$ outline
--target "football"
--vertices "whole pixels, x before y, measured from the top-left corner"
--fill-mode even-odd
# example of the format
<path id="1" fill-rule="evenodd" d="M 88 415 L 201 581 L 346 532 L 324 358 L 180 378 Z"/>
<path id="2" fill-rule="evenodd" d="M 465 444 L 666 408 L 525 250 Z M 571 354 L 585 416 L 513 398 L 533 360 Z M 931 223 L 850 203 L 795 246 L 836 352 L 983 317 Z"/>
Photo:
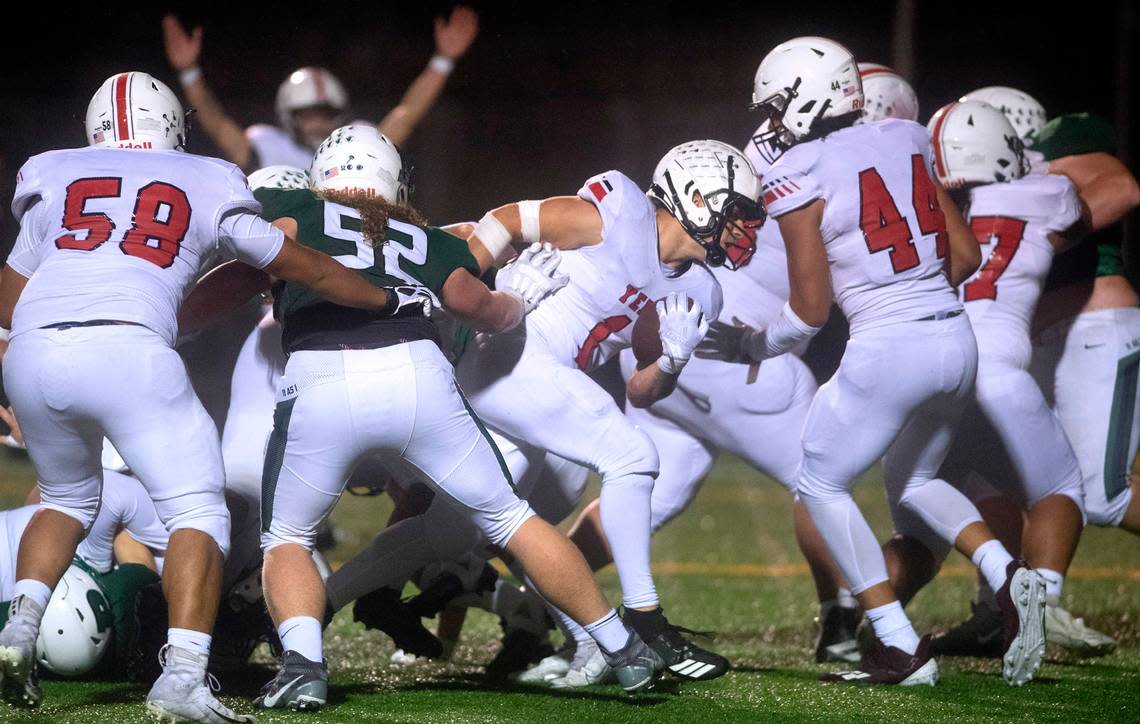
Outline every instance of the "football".
<path id="1" fill-rule="evenodd" d="M 644 306 L 634 324 L 631 339 L 631 346 L 638 363 L 638 368 L 643 368 L 655 362 L 662 355 L 662 347 L 659 335 L 659 323 L 655 304 L 649 303 Z"/>

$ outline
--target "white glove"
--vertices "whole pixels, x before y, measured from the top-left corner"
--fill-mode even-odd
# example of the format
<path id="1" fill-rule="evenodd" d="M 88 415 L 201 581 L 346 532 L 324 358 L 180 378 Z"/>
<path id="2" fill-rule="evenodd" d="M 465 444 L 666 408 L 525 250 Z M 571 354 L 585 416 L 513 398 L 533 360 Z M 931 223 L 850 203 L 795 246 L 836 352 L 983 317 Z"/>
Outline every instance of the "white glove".
<path id="1" fill-rule="evenodd" d="M 423 316 L 430 319 L 433 307 L 433 300 L 430 291 L 423 286 L 407 286 L 389 287 L 390 291 L 396 296 L 396 305 L 387 316 L 405 316 L 411 313 L 418 313 L 421 307 Z"/>
<path id="2" fill-rule="evenodd" d="M 500 291 L 511 293 L 520 297 L 524 304 L 524 314 L 529 313 L 545 298 L 568 284 L 569 276 L 556 274 L 561 258 L 560 251 L 547 242 L 543 243 L 535 242 L 526 249 L 510 264 L 499 271 L 496 280 L 496 288 Z"/>
<path id="3" fill-rule="evenodd" d="M 689 360 L 695 348 L 708 332 L 709 326 L 698 303 L 682 293 L 671 293 L 655 304 L 659 322 L 659 334 L 662 344 L 662 355 L 657 361 L 659 368 L 667 374 L 678 375 Z"/>

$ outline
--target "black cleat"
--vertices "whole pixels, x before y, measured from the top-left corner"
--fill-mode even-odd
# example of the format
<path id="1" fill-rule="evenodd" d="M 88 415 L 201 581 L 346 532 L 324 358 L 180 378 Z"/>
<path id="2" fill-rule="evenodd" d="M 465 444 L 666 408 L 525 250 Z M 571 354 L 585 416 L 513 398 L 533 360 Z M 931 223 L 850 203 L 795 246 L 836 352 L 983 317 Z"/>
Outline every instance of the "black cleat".
<path id="1" fill-rule="evenodd" d="M 255 701 L 255 705 L 267 709 L 288 709 L 296 711 L 318 711 L 327 701 L 327 688 L 328 680 L 327 665 L 323 662 L 312 661 L 292 650 L 288 650 L 283 653 L 281 667 L 275 677 L 263 687 L 262 693 Z"/>
<path id="2" fill-rule="evenodd" d="M 707 634 L 686 629 L 669 623 L 665 617 L 661 608 L 647 612 L 626 609 L 626 622 L 634 629 L 661 660 L 668 671 L 677 677 L 688 680 L 701 681 L 717 678 L 727 673 L 729 666 L 727 659 L 711 651 L 701 648 L 685 638 L 682 634 L 689 634 L 707 636 Z"/>
<path id="3" fill-rule="evenodd" d="M 353 618 L 367 627 L 381 631 L 391 637 L 398 648 L 402 649 L 407 653 L 426 658 L 440 658 L 443 653 L 443 646 L 441 641 L 423 626 L 421 618 L 409 609 L 408 605 L 401 601 L 399 592 L 390 588 L 382 588 L 361 597 L 354 603 Z"/>
<path id="4" fill-rule="evenodd" d="M 986 605 L 971 603 L 971 617 L 947 631 L 936 635 L 931 639 L 931 653 L 936 656 L 966 656 L 984 658 L 1001 658 L 1004 653 L 1003 628 L 1001 615 Z"/>
<path id="5" fill-rule="evenodd" d="M 861 618 L 857 609 L 833 606 L 820 623 L 820 632 L 816 642 L 815 659 L 817 663 L 832 662 L 858 663 L 860 659 L 859 649 L 856 638 L 856 631 Z"/>
<path id="6" fill-rule="evenodd" d="M 486 674 L 493 678 L 505 678 L 513 674 L 523 671 L 530 666 L 555 653 L 546 635 L 540 636 L 532 632 L 520 629 L 513 629 L 505 632 L 500 650 L 493 660 L 485 667 Z"/>

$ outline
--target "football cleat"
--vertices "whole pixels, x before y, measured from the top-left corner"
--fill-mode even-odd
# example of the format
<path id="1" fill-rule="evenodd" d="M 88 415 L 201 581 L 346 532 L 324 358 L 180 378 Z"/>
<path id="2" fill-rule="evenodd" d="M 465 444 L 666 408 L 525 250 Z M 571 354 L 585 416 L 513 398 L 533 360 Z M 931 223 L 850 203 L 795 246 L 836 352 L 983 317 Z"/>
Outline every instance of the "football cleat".
<path id="1" fill-rule="evenodd" d="M 201 722 L 207 724 L 255 724 L 256 717 L 238 714 L 214 697 L 213 691 L 217 689 L 216 680 L 206 673 L 207 656 L 167 644 L 160 652 L 159 657 L 163 668 L 162 673 L 154 683 L 147 696 L 147 711 L 160 722 Z"/>
<path id="2" fill-rule="evenodd" d="M 996 598 L 1003 624 L 1003 645 L 1004 649 L 1002 671 L 1004 680 L 1010 685 L 1019 686 L 1031 680 L 1039 668 L 1044 654 L 1045 646 L 1045 581 L 1037 572 L 1029 568 L 1021 561 L 1013 560 L 1007 568 L 1007 580 L 996 594 Z"/>
<path id="3" fill-rule="evenodd" d="M 275 677 L 264 686 L 261 694 L 254 702 L 257 706 L 267 709 L 287 709 L 295 711 L 317 711 L 326 703 L 328 680 L 327 665 L 323 662 L 312 661 L 295 651 L 287 650 L 282 656 L 281 667 Z"/>
<path id="4" fill-rule="evenodd" d="M 574 688 L 606 683 L 615 680 L 615 670 L 610 666 L 604 654 L 598 645 L 592 641 L 579 645 L 574 658 L 570 663 L 568 670 L 563 676 L 549 680 L 549 685 L 554 688 Z"/>
<path id="5" fill-rule="evenodd" d="M 626 609 L 626 621 L 643 639 L 673 675 L 683 679 L 701 681 L 716 678 L 725 674 L 729 668 L 729 661 L 718 654 L 700 647 L 685 638 L 682 634 L 708 635 L 670 624 L 665 617 L 662 608 L 647 612 Z"/>
<path id="6" fill-rule="evenodd" d="M 651 687 L 658 672 L 664 669 L 664 661 L 640 637 L 636 632 L 630 631 L 626 644 L 622 649 L 612 653 L 600 650 L 605 663 L 627 693 L 637 693 Z"/>
<path id="7" fill-rule="evenodd" d="M 832 662 L 858 663 L 860 659 L 859 648 L 856 639 L 856 630 L 861 618 L 857 609 L 833 606 L 820 623 L 820 629 L 815 648 L 815 659 L 817 663 Z"/>
<path id="8" fill-rule="evenodd" d="M 536 664 L 518 675 L 516 680 L 523 683 L 548 683 L 552 680 L 565 676 L 570 669 L 576 653 L 575 643 L 571 639 L 566 646 L 554 653 L 544 658 Z"/>
<path id="9" fill-rule="evenodd" d="M 1097 657 L 1109 654 L 1116 649 L 1117 643 L 1115 639 L 1087 626 L 1081 618 L 1074 618 L 1070 612 L 1058 605 L 1045 605 L 1045 623 L 1046 641 L 1057 645 L 1076 655 L 1084 657 Z"/>
<path id="10" fill-rule="evenodd" d="M 971 603 L 971 617 L 947 631 L 937 634 L 931 639 L 932 653 L 936 656 L 967 656 L 983 658 L 1002 658 L 1003 652 L 1002 619 L 998 612 L 983 604 Z"/>
<path id="11" fill-rule="evenodd" d="M 443 651 L 442 642 L 422 625 L 421 618 L 411 611 L 406 604 L 401 601 L 399 592 L 390 588 L 382 588 L 358 598 L 353 607 L 353 618 L 367 627 L 381 631 L 391 637 L 397 647 L 414 656 L 430 658 L 441 658 Z"/>
<path id="12" fill-rule="evenodd" d="M 19 614 L 22 606 L 34 609 L 42 616 L 42 611 L 35 602 L 25 596 L 18 596 L 9 604 L 9 619 L 0 634 L 0 696 L 11 705 L 21 707 L 37 707 L 42 699 L 36 653 L 36 645 L 38 634 L 36 627 Z"/>
<path id="13" fill-rule="evenodd" d="M 872 640 L 867 651 L 863 656 L 859 669 L 851 671 L 828 673 L 821 676 L 820 681 L 871 685 L 875 684 L 909 686 L 922 685 L 932 686 L 937 683 L 939 675 L 938 666 L 931 652 L 931 637 L 927 636 L 921 639 L 915 653 L 912 655 L 896 647 L 886 647 L 876 637 Z"/>

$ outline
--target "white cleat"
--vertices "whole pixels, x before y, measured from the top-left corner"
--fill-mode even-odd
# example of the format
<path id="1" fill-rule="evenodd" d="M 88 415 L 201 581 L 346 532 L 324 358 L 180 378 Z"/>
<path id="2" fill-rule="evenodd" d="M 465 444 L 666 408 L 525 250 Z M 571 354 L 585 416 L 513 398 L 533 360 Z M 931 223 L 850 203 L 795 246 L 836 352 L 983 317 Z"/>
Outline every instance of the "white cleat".
<path id="1" fill-rule="evenodd" d="M 198 722 L 204 724 L 256 724 L 256 718 L 251 715 L 238 714 L 214 697 L 212 690 L 216 682 L 206 672 L 207 656 L 167 644 L 159 654 L 163 665 L 163 672 L 155 682 L 147 697 L 147 710 L 153 718 L 160 722 Z"/>
<path id="2" fill-rule="evenodd" d="M 569 646 L 563 648 L 554 654 L 546 657 L 530 668 L 518 675 L 517 680 L 523 683 L 549 684 L 551 680 L 564 677 L 570 670 L 575 653 L 575 649 L 572 641 Z"/>
<path id="3" fill-rule="evenodd" d="M 580 644 L 567 673 L 563 676 L 549 680 L 549 685 L 555 688 L 574 688 L 606 683 L 617 680 L 613 670 L 606 661 L 596 642 L 589 642 Z"/>
<path id="4" fill-rule="evenodd" d="M 1115 639 L 1087 626 L 1081 618 L 1074 618 L 1070 612 L 1058 605 L 1045 605 L 1045 622 L 1046 640 L 1082 657 L 1097 657 L 1109 654 L 1115 650 L 1117 643 Z"/>
<path id="5" fill-rule="evenodd" d="M 1025 567 L 1014 561 L 1009 565 L 1007 582 L 997 594 L 997 600 L 1003 615 L 1003 624 L 1006 628 L 1007 636 L 1012 633 L 1004 654 L 1002 670 L 1004 680 L 1010 685 L 1021 686 L 1032 679 L 1040 667 L 1045 648 L 1045 581 L 1035 570 Z"/>

